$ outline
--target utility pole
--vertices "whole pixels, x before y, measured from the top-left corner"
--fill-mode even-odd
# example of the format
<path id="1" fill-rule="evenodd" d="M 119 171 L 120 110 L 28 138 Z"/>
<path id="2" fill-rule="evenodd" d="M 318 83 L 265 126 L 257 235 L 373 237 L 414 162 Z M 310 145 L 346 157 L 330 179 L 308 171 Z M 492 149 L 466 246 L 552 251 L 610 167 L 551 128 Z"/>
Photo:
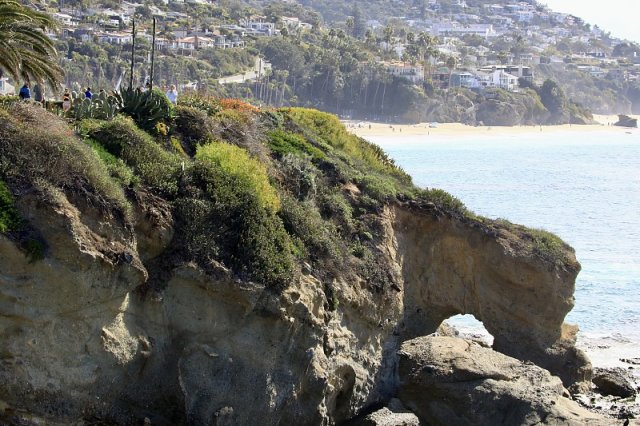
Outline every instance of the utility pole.
<path id="1" fill-rule="evenodd" d="M 136 35 L 135 22 L 135 18 L 132 18 L 132 51 L 130 75 L 130 84 L 128 88 L 133 89 L 134 74 L 135 54 L 135 43 Z"/>
<path id="2" fill-rule="evenodd" d="M 152 45 L 151 60 L 150 81 L 150 90 L 154 89 L 153 88 L 154 74 L 154 62 L 156 43 L 155 44 L 156 36 L 156 18 L 154 15 L 153 19 L 152 30 Z"/>

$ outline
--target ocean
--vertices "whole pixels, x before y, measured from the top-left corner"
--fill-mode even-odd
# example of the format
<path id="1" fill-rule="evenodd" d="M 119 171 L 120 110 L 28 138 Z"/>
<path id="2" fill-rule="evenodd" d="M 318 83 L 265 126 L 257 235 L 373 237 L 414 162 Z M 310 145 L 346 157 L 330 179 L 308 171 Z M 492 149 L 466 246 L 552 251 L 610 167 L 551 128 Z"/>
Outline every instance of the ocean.
<path id="1" fill-rule="evenodd" d="M 490 218 L 503 218 L 513 222 L 554 232 L 574 247 L 582 268 L 576 282 L 575 306 L 565 320 L 580 327 L 578 345 L 587 350 L 595 366 L 618 366 L 621 358 L 640 357 L 640 131 L 612 128 L 611 131 L 585 132 L 534 132 L 523 134 L 480 133 L 476 136 L 455 137 L 401 135 L 370 137 L 366 139 L 379 145 L 412 177 L 418 186 L 444 189 L 462 200 L 471 211 Z M 483 325 L 468 315 L 448 321 L 466 332 L 486 334 Z"/>

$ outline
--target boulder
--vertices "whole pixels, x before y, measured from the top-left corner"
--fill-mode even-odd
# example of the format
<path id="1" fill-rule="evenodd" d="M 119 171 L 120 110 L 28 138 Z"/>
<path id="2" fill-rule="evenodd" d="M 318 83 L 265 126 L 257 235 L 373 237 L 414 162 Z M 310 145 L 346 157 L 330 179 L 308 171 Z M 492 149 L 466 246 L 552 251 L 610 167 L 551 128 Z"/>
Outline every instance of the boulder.
<path id="1" fill-rule="evenodd" d="M 637 119 L 630 117 L 626 115 L 619 115 L 619 121 L 613 124 L 616 126 L 633 128 L 637 128 Z"/>
<path id="2" fill-rule="evenodd" d="M 613 368 L 611 369 L 596 369 L 592 380 L 600 392 L 604 395 L 618 396 L 624 398 L 635 396 L 636 392 L 632 385 L 625 375 L 624 369 L 618 368 Z"/>
<path id="3" fill-rule="evenodd" d="M 364 419 L 357 423 L 358 426 L 420 426 L 420 421 L 416 415 L 410 411 L 397 399 L 392 399 L 387 406 L 380 409 L 366 416 Z"/>
<path id="4" fill-rule="evenodd" d="M 548 371 L 529 363 L 523 362 L 465 340 L 452 337 L 433 336 L 418 338 L 404 342 L 399 352 L 400 400 L 424 422 L 437 425 L 529 425 L 537 424 L 590 425 L 608 424 L 605 419 L 586 410 L 563 395 L 568 395 L 559 378 L 551 375 Z"/>

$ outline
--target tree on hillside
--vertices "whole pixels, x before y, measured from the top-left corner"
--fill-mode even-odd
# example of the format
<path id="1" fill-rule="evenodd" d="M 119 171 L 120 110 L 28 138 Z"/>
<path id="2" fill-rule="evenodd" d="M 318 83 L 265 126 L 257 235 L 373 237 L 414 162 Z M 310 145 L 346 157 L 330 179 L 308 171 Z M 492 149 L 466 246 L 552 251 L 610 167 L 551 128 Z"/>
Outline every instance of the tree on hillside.
<path id="1" fill-rule="evenodd" d="M 552 116 L 550 120 L 551 123 L 559 123 L 564 122 L 564 118 L 567 101 L 562 90 L 554 80 L 547 79 L 537 91 L 542 103 Z"/>
<path id="2" fill-rule="evenodd" d="M 54 42 L 45 34 L 45 30 L 54 29 L 58 26 L 51 16 L 31 9 L 13 0 L 0 0 L 0 75 L 5 72 L 17 81 L 22 79 L 36 81 L 43 80 L 52 86 L 56 86 L 62 78 L 63 72 L 57 61 L 57 53 Z"/>
<path id="3" fill-rule="evenodd" d="M 359 38 L 363 37 L 366 31 L 366 25 L 361 11 L 357 4 L 358 3 L 354 3 L 353 12 L 352 11 L 353 17 L 353 26 L 352 33 L 355 38 Z"/>

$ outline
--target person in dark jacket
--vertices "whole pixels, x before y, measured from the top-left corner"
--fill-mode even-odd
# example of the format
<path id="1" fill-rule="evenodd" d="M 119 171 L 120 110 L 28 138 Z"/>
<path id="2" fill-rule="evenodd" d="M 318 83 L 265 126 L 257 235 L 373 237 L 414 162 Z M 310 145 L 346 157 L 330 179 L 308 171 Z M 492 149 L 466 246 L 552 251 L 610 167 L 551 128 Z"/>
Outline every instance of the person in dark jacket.
<path id="1" fill-rule="evenodd" d="M 29 83 L 27 82 L 26 81 L 21 89 L 20 88 L 19 95 L 20 99 L 25 100 L 27 100 L 31 98 L 31 93 L 29 87 Z"/>
<path id="2" fill-rule="evenodd" d="M 44 106 L 45 104 L 45 88 L 43 83 L 42 82 L 38 82 L 34 85 L 33 90 L 34 100 Z"/>
<path id="3" fill-rule="evenodd" d="M 93 94 L 92 94 L 90 86 L 89 88 L 88 86 L 85 92 L 85 97 L 88 99 L 92 99 Z"/>

